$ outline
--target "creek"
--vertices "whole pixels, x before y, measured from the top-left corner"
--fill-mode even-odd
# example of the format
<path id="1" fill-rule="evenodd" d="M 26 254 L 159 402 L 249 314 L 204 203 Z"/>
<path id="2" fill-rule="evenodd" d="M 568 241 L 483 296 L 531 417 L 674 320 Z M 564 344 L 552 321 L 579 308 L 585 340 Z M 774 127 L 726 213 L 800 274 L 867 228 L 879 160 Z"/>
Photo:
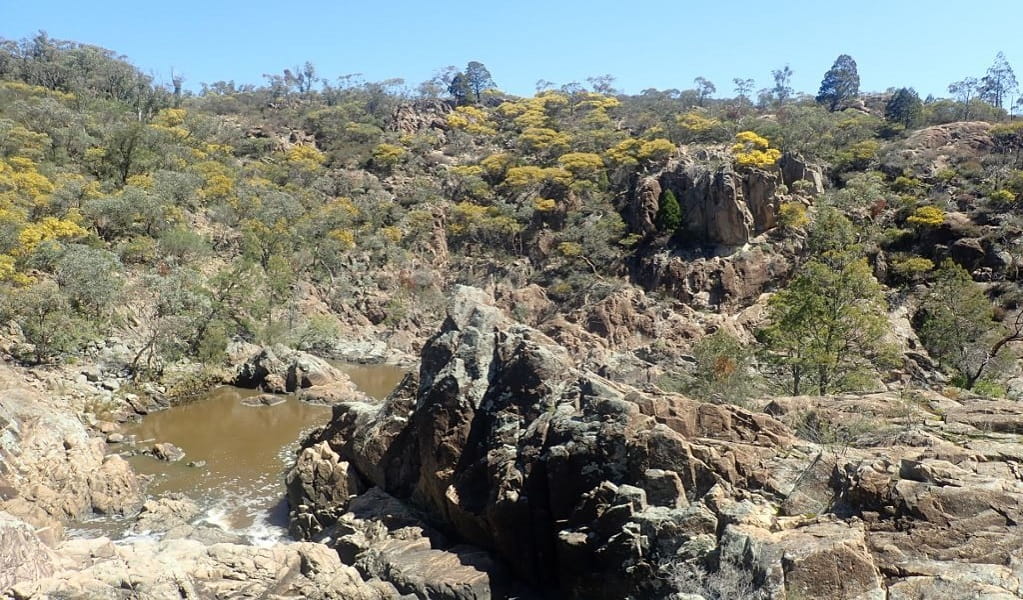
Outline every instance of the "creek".
<path id="1" fill-rule="evenodd" d="M 286 535 L 287 507 L 284 498 L 283 476 L 293 462 L 299 441 L 311 430 L 327 423 L 331 414 L 330 407 L 304 403 L 293 397 L 273 406 L 245 406 L 242 399 L 258 395 L 259 391 L 224 386 L 215 389 L 199 400 L 145 416 L 140 422 L 126 427 L 124 432 L 140 449 L 157 442 L 170 442 L 186 452 L 184 460 L 168 463 L 140 454 L 127 458 L 137 472 L 152 479 L 146 489 L 150 498 L 179 492 L 198 502 L 202 508 L 201 521 L 240 535 L 253 544 L 270 544 Z M 407 370 L 393 365 L 356 365 L 336 363 L 336 367 L 348 374 L 359 389 L 372 397 L 383 398 L 399 383 Z M 97 517 L 80 523 L 69 533 L 75 536 L 105 535 L 114 538 L 125 536 L 130 523 L 122 519 Z M 188 466 L 198 462 L 202 466 Z"/>

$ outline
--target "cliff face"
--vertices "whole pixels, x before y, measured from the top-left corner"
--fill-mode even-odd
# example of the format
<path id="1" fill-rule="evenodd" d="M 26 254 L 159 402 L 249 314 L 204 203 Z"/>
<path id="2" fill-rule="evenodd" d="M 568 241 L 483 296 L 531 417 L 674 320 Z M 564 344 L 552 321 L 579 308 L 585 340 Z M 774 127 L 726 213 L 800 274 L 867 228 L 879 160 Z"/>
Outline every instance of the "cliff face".
<path id="1" fill-rule="evenodd" d="M 670 161 L 662 170 L 634 181 L 622 212 L 632 232 L 651 237 L 656 234 L 655 219 L 662 194 L 669 190 L 676 196 L 682 211 L 682 224 L 666 244 L 648 243 L 631 257 L 628 264 L 631 280 L 649 291 L 660 290 L 697 309 L 733 309 L 750 305 L 764 292 L 789 278 L 801 245 L 797 237 L 764 236 L 777 227 L 779 210 L 783 202 L 805 202 L 823 191 L 822 169 L 795 155 L 784 155 L 776 167 L 768 169 L 736 169 L 729 155 L 722 150 L 702 149 Z M 798 195 L 788 192 L 798 188 Z"/>
<path id="2" fill-rule="evenodd" d="M 729 155 L 711 150 L 700 150 L 694 153 L 684 153 L 680 158 L 670 161 L 660 172 L 636 179 L 631 189 L 625 214 L 633 231 L 644 234 L 655 233 L 654 222 L 662 192 L 669 190 L 676 196 L 682 210 L 682 224 L 679 233 L 690 243 L 730 246 L 740 246 L 777 225 L 778 208 L 786 196 L 779 187 L 781 183 L 790 188 L 800 181 L 813 196 L 823 191 L 822 170 L 794 155 L 784 155 L 777 166 L 766 170 L 756 169 L 736 170 Z"/>
<path id="3" fill-rule="evenodd" d="M 910 411 L 905 429 L 878 448 L 863 450 L 800 440 L 776 417 L 731 406 L 699 403 L 681 396 L 619 385 L 575 367 L 565 351 L 540 332 L 507 319 L 478 289 L 460 288 L 442 330 L 424 348 L 421 371 L 381 405 L 353 402 L 337 406 L 331 424 L 308 439 L 289 481 L 293 530 L 308 537 L 327 537 L 365 572 L 380 561 L 408 565 L 407 522 L 378 531 L 377 547 L 404 544 L 400 553 L 374 550 L 366 529 L 365 497 L 388 503 L 414 521 L 419 542 L 432 551 L 489 552 L 499 560 L 471 572 L 489 583 L 457 598 L 505 597 L 503 562 L 516 579 L 570 598 L 655 598 L 687 587 L 686 569 L 716 568 L 749 583 L 756 597 L 883 598 L 889 589 L 922 597 L 951 579 L 955 589 L 1015 593 L 1019 586 L 1010 571 L 1022 545 L 1015 515 L 1023 504 L 1023 488 L 996 456 L 1015 444 L 960 449 L 944 439 L 991 411 L 991 406 L 933 397 Z M 827 410 L 874 413 L 886 419 L 892 398 L 874 397 L 838 402 L 825 399 L 778 400 L 769 410 L 780 418 Z M 938 409 L 959 415 L 949 425 L 914 426 Z"/>

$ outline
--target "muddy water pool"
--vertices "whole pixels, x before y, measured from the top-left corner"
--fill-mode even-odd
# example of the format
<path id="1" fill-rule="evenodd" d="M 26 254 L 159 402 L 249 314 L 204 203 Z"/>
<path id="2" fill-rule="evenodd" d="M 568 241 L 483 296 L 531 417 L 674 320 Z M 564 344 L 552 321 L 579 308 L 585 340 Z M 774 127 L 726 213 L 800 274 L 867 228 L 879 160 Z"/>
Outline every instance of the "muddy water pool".
<path id="1" fill-rule="evenodd" d="M 329 407 L 308 404 L 291 397 L 277 405 L 252 407 L 242 404 L 243 399 L 257 395 L 258 391 L 224 386 L 216 389 L 200 400 L 148 415 L 139 423 L 125 427 L 125 435 L 134 436 L 137 447 L 142 448 L 157 442 L 169 442 L 181 448 L 187 454 L 183 460 L 169 464 L 141 454 L 127 458 L 137 472 L 152 478 L 147 488 L 150 497 L 179 492 L 195 500 L 202 506 L 202 521 L 242 535 L 252 543 L 271 543 L 285 534 L 287 511 L 284 501 L 283 475 L 294 459 L 299 440 L 309 431 L 326 423 L 332 414 Z M 359 389 L 373 397 L 383 398 L 399 383 L 407 369 L 391 365 L 360 365 L 334 364 L 349 375 Z M 124 535 L 129 523 L 107 518 L 96 518 L 78 525 L 71 533 L 75 535 L 106 535 L 116 538 Z M 205 462 L 200 466 L 188 466 L 197 461 Z"/>

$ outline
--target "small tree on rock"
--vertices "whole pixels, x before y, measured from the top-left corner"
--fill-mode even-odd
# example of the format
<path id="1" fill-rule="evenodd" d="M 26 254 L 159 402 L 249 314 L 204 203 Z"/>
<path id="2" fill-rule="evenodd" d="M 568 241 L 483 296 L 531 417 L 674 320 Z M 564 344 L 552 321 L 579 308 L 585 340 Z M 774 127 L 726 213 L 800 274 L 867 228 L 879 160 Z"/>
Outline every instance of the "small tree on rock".
<path id="1" fill-rule="evenodd" d="M 661 195 L 657 212 L 655 218 L 655 224 L 659 232 L 673 232 L 678 229 L 681 224 L 682 218 L 681 208 L 674 194 L 670 189 L 666 189 Z"/>
<path id="2" fill-rule="evenodd" d="M 1009 342 L 1023 341 L 1023 312 L 1017 314 L 1012 325 L 1007 328 L 996 322 L 992 304 L 966 270 L 950 259 L 946 259 L 938 271 L 933 285 L 922 303 L 923 315 L 920 336 L 929 353 L 957 377 L 957 383 L 966 389 L 971 389 L 983 378 L 990 375 Z"/>
<path id="3" fill-rule="evenodd" d="M 769 302 L 769 326 L 760 332 L 761 339 L 766 343 L 768 360 L 782 367 L 791 394 L 798 395 L 805 392 L 808 383 L 821 395 L 860 387 L 870 373 L 890 362 L 891 349 L 883 340 L 888 327 L 886 303 L 880 286 L 874 278 L 860 247 L 846 241 L 852 227 L 846 218 L 834 211 L 828 211 L 824 220 L 819 217 L 810 236 L 809 246 L 814 255 L 798 272 L 787 288 L 774 295 Z"/>

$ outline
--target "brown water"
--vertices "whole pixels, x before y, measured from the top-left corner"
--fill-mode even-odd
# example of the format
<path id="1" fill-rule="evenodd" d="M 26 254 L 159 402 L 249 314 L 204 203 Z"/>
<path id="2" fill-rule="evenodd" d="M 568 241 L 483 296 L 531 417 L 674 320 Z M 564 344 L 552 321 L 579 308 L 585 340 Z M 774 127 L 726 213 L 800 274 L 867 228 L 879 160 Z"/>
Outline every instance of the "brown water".
<path id="1" fill-rule="evenodd" d="M 270 541 L 283 535 L 285 522 L 283 475 L 292 462 L 300 439 L 310 430 L 326 423 L 331 415 L 330 407 L 307 404 L 292 397 L 275 406 L 247 407 L 240 402 L 245 398 L 258 395 L 258 391 L 222 386 L 196 402 L 148 415 L 138 424 L 126 428 L 125 434 L 134 435 L 139 447 L 147 447 L 154 442 L 169 442 L 183 449 L 187 456 L 181 461 L 169 464 L 144 456 L 133 456 L 128 459 L 137 472 L 154 477 L 147 490 L 151 497 L 178 491 L 198 501 L 204 509 L 203 520 L 228 530 L 242 532 L 253 542 Z M 334 364 L 349 375 L 360 390 L 376 398 L 384 398 L 404 376 L 405 369 L 389 365 L 360 365 Z M 206 461 L 204 466 L 194 467 L 186 466 L 191 461 Z M 101 527 L 110 536 L 109 523 Z"/>

